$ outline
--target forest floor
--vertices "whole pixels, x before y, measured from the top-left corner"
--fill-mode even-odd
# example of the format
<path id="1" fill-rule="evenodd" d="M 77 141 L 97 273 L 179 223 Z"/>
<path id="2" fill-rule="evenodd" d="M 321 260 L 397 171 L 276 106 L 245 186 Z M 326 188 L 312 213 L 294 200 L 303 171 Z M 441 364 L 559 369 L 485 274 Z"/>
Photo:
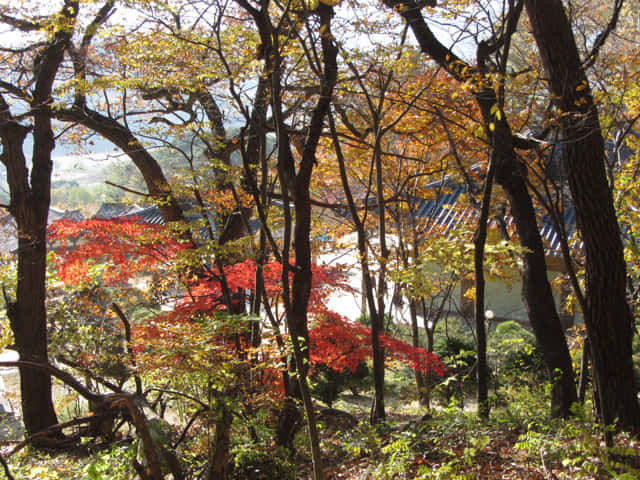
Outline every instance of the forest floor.
<path id="1" fill-rule="evenodd" d="M 476 418 L 472 405 L 469 411 L 452 408 L 432 410 L 433 415 L 422 416 L 408 413 L 416 409 L 415 403 L 404 408 L 390 408 L 386 426 L 375 429 L 367 425 L 366 417 L 361 410 L 355 410 L 360 422 L 354 429 L 337 432 L 325 431 L 323 443 L 325 470 L 328 480 L 348 479 L 359 480 L 448 479 L 520 480 L 584 480 L 616 479 L 627 480 L 640 479 L 640 441 L 622 433 L 615 435 L 613 447 L 605 447 L 603 431 L 579 412 L 574 419 L 565 421 L 545 419 L 544 411 L 527 412 L 501 408 L 494 413 L 488 421 L 481 421 Z M 311 465 L 307 464 L 299 470 L 309 473 Z"/>
<path id="2" fill-rule="evenodd" d="M 612 479 L 631 480 L 640 478 L 640 442 L 623 433 L 615 434 L 613 447 L 607 448 L 604 443 L 602 429 L 593 423 L 588 405 L 571 420 L 549 419 L 545 399 L 537 395 L 520 394 L 519 401 L 493 407 L 489 421 L 478 421 L 473 403 L 469 401 L 463 409 L 458 405 L 435 408 L 428 414 L 414 401 L 406 402 L 401 391 L 387 397 L 387 422 L 377 427 L 369 426 L 368 419 L 370 396 L 344 394 L 324 420 L 322 432 L 323 463 L 326 480 L 402 480 L 406 479 L 463 480 L 479 479 L 488 480 L 589 480 Z M 135 452 L 130 441 L 123 441 L 107 449 L 87 449 L 64 453 L 47 454 L 25 448 L 9 460 L 15 479 L 109 479 L 128 480 L 136 477 L 128 466 Z M 310 479 L 311 466 L 304 428 L 297 437 L 297 453 L 294 460 L 297 479 Z M 250 476 L 233 477 L 244 480 L 283 480 L 280 476 L 267 475 L 262 470 Z M 17 444 L 13 442 L 0 442 L 0 453 L 5 457 Z M 272 447 L 263 447 L 267 459 L 275 456 Z"/>

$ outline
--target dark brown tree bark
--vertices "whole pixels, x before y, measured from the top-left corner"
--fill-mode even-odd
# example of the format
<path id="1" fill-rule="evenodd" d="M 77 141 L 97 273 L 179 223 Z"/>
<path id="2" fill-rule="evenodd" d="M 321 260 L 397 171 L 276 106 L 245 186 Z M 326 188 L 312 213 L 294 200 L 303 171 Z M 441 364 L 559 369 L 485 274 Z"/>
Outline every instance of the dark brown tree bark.
<path id="1" fill-rule="evenodd" d="M 396 208 L 393 214 L 396 225 L 398 237 L 398 250 L 404 269 L 410 268 L 410 258 L 416 266 L 419 262 L 420 246 L 419 237 L 415 220 L 415 202 L 408 202 L 410 210 L 408 228 L 405 228 L 405 216 Z M 430 373 L 424 374 L 416 369 L 415 373 L 416 389 L 417 398 L 420 405 L 430 409 L 430 394 L 429 389 Z M 409 298 L 409 312 L 411 324 L 412 347 L 416 348 L 420 348 L 420 331 L 418 323 L 418 302 L 422 300 L 415 298 Z M 410 235 L 411 243 L 411 247 L 410 252 L 406 246 L 404 237 Z M 425 326 L 425 331 L 429 331 L 427 318 L 423 311 Z M 426 350 L 432 353 L 432 350 Z"/>
<path id="2" fill-rule="evenodd" d="M 160 211 L 166 222 L 184 221 L 183 212 L 174 196 L 163 172 L 158 163 L 128 127 L 110 116 L 106 116 L 93 109 L 88 105 L 86 93 L 79 87 L 74 94 L 72 105 L 66 108 L 59 107 L 50 112 L 59 120 L 80 124 L 110 141 L 130 157 L 142 175 L 152 198 L 158 202 Z M 80 85 L 87 80 L 87 56 L 93 40 L 99 29 L 114 11 L 116 0 L 106 0 L 84 32 L 77 47 L 70 43 L 65 46 L 67 52 L 72 60 L 75 78 Z"/>
<path id="3" fill-rule="evenodd" d="M 376 196 L 378 211 L 378 239 L 380 246 L 379 268 L 377 277 L 377 309 L 370 314 L 371 324 L 372 360 L 374 383 L 374 399 L 370 416 L 370 423 L 374 425 L 385 421 L 386 417 L 384 397 L 385 375 L 385 353 L 379 337 L 385 333 L 385 294 L 387 287 L 386 273 L 387 269 L 387 263 L 390 253 L 387 246 L 386 233 L 386 210 L 384 198 L 384 191 L 381 143 L 385 130 L 379 126 L 379 111 L 373 110 L 375 138 L 373 157 L 376 180 Z"/>
<path id="4" fill-rule="evenodd" d="M 358 211 L 351 189 L 346 170 L 346 160 L 342 152 L 338 135 L 333 117 L 329 115 L 329 122 L 338 164 L 343 190 L 345 194 L 351 218 L 356 230 L 357 238 L 357 245 L 362 272 L 363 294 L 372 324 L 371 334 L 372 352 L 374 366 L 374 382 L 375 396 L 372 406 L 369 420 L 372 425 L 385 420 L 384 395 L 384 360 L 380 345 L 380 334 L 382 329 L 378 327 L 381 322 L 377 319 L 382 316 L 378 310 L 379 306 L 376 300 L 372 275 L 369 266 L 369 253 L 366 243 L 366 232 L 362 217 Z"/>
<path id="5" fill-rule="evenodd" d="M 297 173 L 292 163 L 291 154 L 287 145 L 288 155 L 279 158 L 279 174 L 284 174 L 283 186 L 289 183 L 289 188 L 293 196 L 295 215 L 294 240 L 295 268 L 293 275 L 290 302 L 290 309 L 287 313 L 287 320 L 294 347 L 294 355 L 303 404 L 306 416 L 312 453 L 315 480 L 323 479 L 319 438 L 315 422 L 315 416 L 307 381 L 308 355 L 309 340 L 307 311 L 312 279 L 310 234 L 311 228 L 311 208 L 310 185 L 317 147 L 332 100 L 333 90 L 337 80 L 337 59 L 338 49 L 334 42 L 331 31 L 332 8 L 320 2 L 316 11 L 320 24 L 323 67 L 320 88 L 320 95 L 311 116 Z M 287 256 L 283 255 L 283 272 L 288 271 L 284 266 Z M 282 135 L 285 126 L 281 123 L 279 134 Z M 288 277 L 283 275 L 283 281 L 288 283 Z"/>
<path id="6" fill-rule="evenodd" d="M 487 234 L 487 228 L 495 170 L 495 164 L 493 157 L 490 161 L 485 181 L 482 203 L 474 238 L 475 306 L 476 341 L 477 345 L 477 400 L 479 417 L 485 419 L 489 418 L 490 408 L 488 400 L 488 379 L 487 344 L 485 322 L 485 302 L 484 253 Z"/>
<path id="7" fill-rule="evenodd" d="M 544 249 L 537 225 L 535 210 L 526 185 L 526 167 L 518 161 L 515 151 L 516 147 L 509 123 L 501 111 L 498 93 L 489 85 L 478 83 L 477 78 L 483 78 L 482 73 L 475 67 L 466 63 L 440 43 L 428 26 L 415 0 L 385 0 L 385 4 L 398 10 L 412 30 L 423 52 L 427 54 L 452 76 L 461 82 L 471 81 L 474 85 L 473 92 L 483 117 L 485 129 L 489 133 L 491 146 L 494 150 L 496 181 L 507 193 L 516 227 L 520 244 L 528 250 L 523 259 L 523 297 L 538 344 L 541 348 L 548 373 L 553 382 L 551 405 L 552 416 L 569 416 L 571 406 L 577 399 L 572 363 L 547 276 Z M 486 53 L 478 52 L 480 64 Z M 500 111 L 500 118 L 495 114 Z"/>
<path id="8" fill-rule="evenodd" d="M 0 129 L 3 145 L 3 162 L 7 168 L 7 178 L 11 193 L 11 201 L 10 210 L 16 221 L 18 232 L 18 278 L 15 302 L 7 302 L 7 313 L 21 360 L 43 363 L 48 362 L 47 347 L 45 293 L 46 247 L 46 229 L 49 203 L 48 198 L 49 177 L 45 170 L 42 176 L 30 185 L 27 177 L 26 160 L 23 153 L 23 143 L 29 129 L 15 122 L 3 121 Z M 51 380 L 48 373 L 28 367 L 19 367 L 23 421 L 29 436 L 58 422 L 53 408 L 52 399 Z"/>
<path id="9" fill-rule="evenodd" d="M 22 126 L 11 117 L 9 105 L 0 96 L 0 135 L 3 144 L 2 161 L 6 168 L 10 194 L 9 210 L 16 222 L 18 234 L 18 263 L 16 301 L 7 303 L 7 311 L 21 360 L 38 363 L 48 363 L 47 349 L 46 279 L 46 247 L 47 220 L 50 203 L 50 189 L 52 165 L 51 156 L 54 144 L 50 107 L 53 84 L 72 34 L 79 6 L 77 1 L 66 0 L 56 21 L 57 29 L 52 38 L 36 55 L 33 70 L 34 87 L 29 105 L 33 123 L 32 127 Z M 26 432 L 30 435 L 57 423 L 57 419 L 52 403 L 51 379 L 48 373 L 38 369 L 20 366 L 20 374 L 22 413 Z M 33 147 L 30 175 L 23 149 L 26 136 L 31 130 L 33 137 Z M 47 443 L 45 439 L 39 439 L 38 443 Z"/>
<path id="10" fill-rule="evenodd" d="M 279 255 L 282 265 L 282 295 L 287 323 L 293 348 L 293 362 L 297 379 L 297 391 L 305 412 L 312 457 L 314 479 L 322 478 L 321 455 L 317 427 L 307 378 L 309 351 L 309 339 L 307 311 L 312 282 L 310 233 L 311 229 L 311 208 L 310 185 L 318 145 L 332 100 L 333 90 L 337 80 L 337 58 L 338 50 L 331 33 L 332 7 L 320 2 L 315 10 L 304 13 L 318 17 L 321 52 L 316 51 L 314 57 L 319 60 L 315 67 L 319 75 L 319 96 L 311 111 L 299 162 L 295 161 L 291 148 L 291 141 L 289 129 L 284 119 L 283 77 L 285 60 L 280 43 L 290 24 L 289 20 L 276 26 L 272 22 L 268 1 L 262 1 L 258 7 L 244 0 L 235 1 L 254 19 L 261 41 L 261 55 L 264 60 L 269 81 L 271 107 L 278 146 L 277 164 L 278 178 L 282 193 L 284 226 L 283 246 Z M 295 431 L 277 431 L 276 439 L 291 445 Z M 284 413 L 291 409 L 295 400 L 292 396 L 293 392 L 287 392 Z M 295 267 L 289 264 L 291 249 L 295 260 Z M 284 421 L 280 424 L 290 428 L 292 423 Z M 290 240 L 293 233 L 293 246 Z M 293 273 L 291 281 L 289 275 Z"/>
<path id="11" fill-rule="evenodd" d="M 162 215 L 166 222 L 184 221 L 184 215 L 159 164 L 128 128 L 115 120 L 90 109 L 85 106 L 75 105 L 68 109 L 57 109 L 54 113 L 57 119 L 65 121 L 78 123 L 97 133 L 110 141 L 128 155 L 140 172 L 152 198 L 157 201 Z"/>
<path id="12" fill-rule="evenodd" d="M 567 163 L 568 181 L 575 207 L 577 220 L 584 244 L 586 262 L 585 321 L 593 359 L 594 374 L 598 388 L 603 425 L 615 424 L 637 433 L 640 429 L 640 408 L 637 400 L 632 359 L 633 318 L 626 299 L 626 270 L 620 233 L 605 170 L 605 152 L 598 113 L 567 16 L 561 0 L 526 0 L 526 6 L 547 75 L 554 103 L 559 111 L 564 133 L 564 157 Z"/>
<path id="13" fill-rule="evenodd" d="M 215 433 L 212 446 L 212 457 L 209 463 L 208 480 L 226 480 L 231 475 L 231 465 L 229 460 L 231 441 L 231 430 L 233 418 L 233 413 L 225 398 L 221 398 L 216 406 Z"/>
<path id="14" fill-rule="evenodd" d="M 434 335 L 436 323 L 434 319 L 429 326 L 430 319 L 426 315 L 425 308 L 427 303 L 422 299 L 422 304 L 424 323 L 424 328 L 427 341 L 426 342 L 426 349 L 428 353 L 433 353 L 434 347 Z M 430 404 L 432 393 L 431 385 L 433 373 L 430 370 L 425 377 L 425 403 L 428 409 L 430 408 Z M 439 312 L 438 315 L 442 315 Z"/>
<path id="15" fill-rule="evenodd" d="M 420 405 L 429 409 L 430 406 L 428 390 L 429 374 L 424 375 L 423 373 L 416 370 L 415 373 L 416 388 L 417 398 Z M 419 334 L 419 328 L 417 316 L 416 299 L 411 299 L 409 302 L 409 310 L 411 323 L 412 345 L 415 349 L 420 347 Z"/>

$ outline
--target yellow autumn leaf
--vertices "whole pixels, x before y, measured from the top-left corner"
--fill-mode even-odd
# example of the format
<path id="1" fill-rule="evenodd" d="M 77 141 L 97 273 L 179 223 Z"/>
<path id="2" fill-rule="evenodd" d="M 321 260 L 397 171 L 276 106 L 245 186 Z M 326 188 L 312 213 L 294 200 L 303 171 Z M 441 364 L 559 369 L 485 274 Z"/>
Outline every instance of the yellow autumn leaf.
<path id="1" fill-rule="evenodd" d="M 475 287 L 470 287 L 463 293 L 464 298 L 471 300 L 475 300 L 476 295 L 475 294 Z"/>

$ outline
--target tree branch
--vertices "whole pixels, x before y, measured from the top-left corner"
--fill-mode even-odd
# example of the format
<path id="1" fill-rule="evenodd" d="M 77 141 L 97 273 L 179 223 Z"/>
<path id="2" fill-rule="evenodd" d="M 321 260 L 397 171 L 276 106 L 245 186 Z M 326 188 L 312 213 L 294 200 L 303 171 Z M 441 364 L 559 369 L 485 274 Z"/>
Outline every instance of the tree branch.
<path id="1" fill-rule="evenodd" d="M 122 190 L 139 196 L 148 198 L 153 196 L 150 194 L 131 189 L 117 184 L 110 181 L 105 181 L 105 184 Z"/>
<path id="2" fill-rule="evenodd" d="M 7 480 L 15 480 L 15 477 L 13 477 L 10 471 L 9 467 L 7 463 L 1 454 L 0 455 L 0 463 L 2 464 Z"/>
<path id="3" fill-rule="evenodd" d="M 92 401 L 101 401 L 103 397 L 102 395 L 91 392 L 87 387 L 82 384 L 70 374 L 59 369 L 48 363 L 39 363 L 27 361 L 7 361 L 5 362 L 0 362 L 0 367 L 25 367 L 43 370 L 62 381 L 64 383 L 72 388 L 86 399 Z"/>
<path id="4" fill-rule="evenodd" d="M 31 21 L 18 18 L 8 15 L 4 14 L 0 14 L 0 21 L 1 21 L 18 29 L 25 32 L 31 32 L 42 29 L 42 24 L 38 22 Z"/>
<path id="5" fill-rule="evenodd" d="M 608 37 L 613 30 L 615 30 L 619 17 L 620 12 L 624 3 L 624 0 L 614 0 L 614 6 L 612 15 L 606 27 L 598 36 L 595 41 L 589 54 L 583 63 L 583 68 L 585 69 L 590 68 L 594 64 L 598 57 L 600 50 L 605 43 Z"/>

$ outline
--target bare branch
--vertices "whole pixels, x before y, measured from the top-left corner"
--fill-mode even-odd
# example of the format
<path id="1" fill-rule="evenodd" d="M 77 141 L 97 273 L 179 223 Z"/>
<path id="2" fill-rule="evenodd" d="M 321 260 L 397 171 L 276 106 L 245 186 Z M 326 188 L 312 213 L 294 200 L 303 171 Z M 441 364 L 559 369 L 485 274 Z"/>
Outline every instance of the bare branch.
<path id="1" fill-rule="evenodd" d="M 64 383 L 72 388 L 81 395 L 88 400 L 94 401 L 98 401 L 102 400 L 103 396 L 90 391 L 87 387 L 82 384 L 69 373 L 61 370 L 48 363 L 39 363 L 28 361 L 9 361 L 5 362 L 0 362 L 0 367 L 25 367 L 43 370 L 62 381 Z"/>
<path id="2" fill-rule="evenodd" d="M 26 20 L 18 18 L 5 14 L 0 14 L 0 21 L 16 28 L 25 32 L 31 32 L 39 30 L 43 27 L 41 23 L 30 20 Z"/>
<path id="3" fill-rule="evenodd" d="M 598 36 L 595 41 L 589 54 L 583 63 L 583 68 L 590 68 L 594 64 L 598 57 L 600 50 L 606 41 L 611 32 L 615 30 L 619 17 L 620 12 L 624 4 L 624 0 L 614 0 L 614 5 L 612 15 L 606 27 Z"/>
<path id="4" fill-rule="evenodd" d="M 109 181 L 105 181 L 105 184 L 109 185 L 127 192 L 132 193 L 139 196 L 146 197 L 152 197 L 152 195 L 150 194 L 134 190 L 114 183 Z"/>
<path id="5" fill-rule="evenodd" d="M 124 326 L 127 351 L 127 354 L 134 369 L 136 369 L 136 362 L 134 353 L 132 347 L 132 330 L 130 322 L 122 310 L 117 303 L 113 302 L 111 305 L 111 309 L 115 312 L 123 324 Z M 134 378 L 136 389 L 136 395 L 140 397 L 142 396 L 142 382 L 138 373 L 134 370 Z"/>

